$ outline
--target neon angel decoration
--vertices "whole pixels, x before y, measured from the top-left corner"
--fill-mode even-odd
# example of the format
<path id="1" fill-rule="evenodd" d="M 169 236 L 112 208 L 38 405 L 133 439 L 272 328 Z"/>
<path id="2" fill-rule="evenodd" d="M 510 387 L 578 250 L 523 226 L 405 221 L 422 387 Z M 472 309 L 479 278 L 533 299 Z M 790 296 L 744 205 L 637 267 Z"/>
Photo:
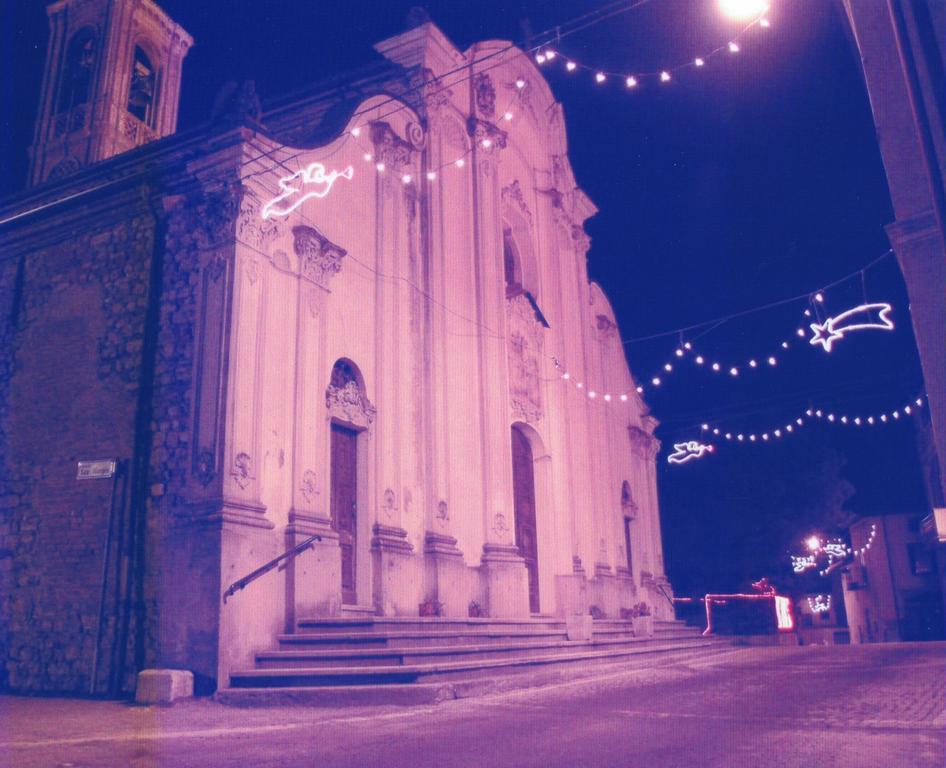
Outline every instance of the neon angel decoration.
<path id="1" fill-rule="evenodd" d="M 261 215 L 264 220 L 274 216 L 287 216 L 309 198 L 323 198 L 327 196 L 338 178 L 353 179 L 353 167 L 349 166 L 342 171 L 333 170 L 327 173 L 323 163 L 313 162 L 303 169 L 280 179 L 278 183 L 282 193 L 271 200 L 263 207 Z"/>
<path id="2" fill-rule="evenodd" d="M 821 344 L 823 349 L 827 352 L 831 352 L 832 346 L 835 341 L 842 339 L 847 332 L 858 330 L 876 329 L 883 330 L 893 330 L 894 326 L 888 315 L 893 310 L 889 303 L 874 303 L 861 305 L 848 310 L 836 316 L 827 318 L 823 323 L 813 323 L 809 325 L 813 333 L 810 344 L 814 346 Z M 873 317 L 873 311 L 877 311 L 877 321 Z"/>
<path id="3" fill-rule="evenodd" d="M 700 458 L 707 452 L 712 453 L 714 449 L 712 445 L 704 444 L 694 440 L 681 443 L 674 443 L 675 452 L 668 456 L 668 462 L 675 464 L 684 464 L 691 460 Z"/>

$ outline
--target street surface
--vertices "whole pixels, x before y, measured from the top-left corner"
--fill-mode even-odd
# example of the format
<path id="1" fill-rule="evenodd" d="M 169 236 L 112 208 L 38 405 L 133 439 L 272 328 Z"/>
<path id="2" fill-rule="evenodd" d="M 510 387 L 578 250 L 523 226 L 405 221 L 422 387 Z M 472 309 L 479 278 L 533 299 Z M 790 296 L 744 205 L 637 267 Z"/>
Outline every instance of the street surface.
<path id="1" fill-rule="evenodd" d="M 942 768 L 946 763 L 946 643 L 867 646 L 737 649 L 705 660 L 545 687 L 411 708 L 384 707 L 339 709 L 292 707 L 238 710 L 205 700 L 188 702 L 168 708 L 136 707 L 114 702 L 0 697 L 0 765 L 47 768 L 200 766 L 205 767 L 332 766 L 533 766 L 547 768 L 582 766 L 756 768 L 803 766 L 807 768 Z"/>

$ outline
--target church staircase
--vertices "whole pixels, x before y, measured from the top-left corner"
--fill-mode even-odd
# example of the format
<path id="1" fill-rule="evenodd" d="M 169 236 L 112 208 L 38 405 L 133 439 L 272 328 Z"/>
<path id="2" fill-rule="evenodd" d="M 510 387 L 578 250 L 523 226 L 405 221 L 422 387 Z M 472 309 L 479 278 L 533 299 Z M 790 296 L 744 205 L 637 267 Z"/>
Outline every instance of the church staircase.
<path id="1" fill-rule="evenodd" d="M 677 621 L 656 621 L 652 637 L 636 637 L 630 620 L 594 619 L 591 640 L 569 640 L 564 620 L 553 618 L 503 619 L 499 618 L 353 617 L 300 619 L 295 633 L 279 635 L 276 649 L 257 653 L 255 667 L 231 673 L 230 686 L 216 695 L 225 703 L 245 706 L 295 702 L 325 705 L 391 703 L 424 703 L 628 669 L 642 669 L 726 650 L 730 644 L 715 638 L 703 638 L 699 630 Z"/>

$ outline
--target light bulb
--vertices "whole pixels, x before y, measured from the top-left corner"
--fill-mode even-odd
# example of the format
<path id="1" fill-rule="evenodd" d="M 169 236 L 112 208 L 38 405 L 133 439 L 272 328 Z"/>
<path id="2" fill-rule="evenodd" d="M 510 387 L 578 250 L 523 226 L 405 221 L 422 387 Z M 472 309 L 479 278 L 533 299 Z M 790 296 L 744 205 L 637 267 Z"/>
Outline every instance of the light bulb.
<path id="1" fill-rule="evenodd" d="M 487 149 L 491 147 L 492 145 L 492 141 L 488 138 L 486 138 L 482 140 L 481 145 L 482 147 Z"/>
<path id="2" fill-rule="evenodd" d="M 652 380 L 652 384 L 655 386 L 660 386 L 662 380 L 658 377 L 654 377 Z"/>
<path id="3" fill-rule="evenodd" d="M 570 373 L 567 372 L 563 374 L 562 378 L 566 380 L 569 380 L 570 378 Z"/>
<path id="4" fill-rule="evenodd" d="M 704 66 L 705 62 L 703 58 L 697 57 L 694 62 L 695 66 L 700 67 Z"/>
<path id="5" fill-rule="evenodd" d="M 540 64 L 544 64 L 546 60 L 546 56 L 544 54 L 540 53 L 538 54 L 537 54 L 535 58 L 537 63 Z"/>
<path id="6" fill-rule="evenodd" d="M 709 429 L 709 425 L 705 423 L 701 425 L 701 429 L 705 431 Z"/>
<path id="7" fill-rule="evenodd" d="M 714 362 L 712 365 L 712 369 L 717 372 L 720 370 L 720 364 Z"/>
<path id="8" fill-rule="evenodd" d="M 351 135 L 357 138 L 359 136 L 360 136 L 361 131 L 360 127 L 355 126 L 351 131 Z"/>
<path id="9" fill-rule="evenodd" d="M 384 172 L 385 170 L 385 164 L 382 162 L 378 162 L 376 165 L 376 170 L 379 172 Z"/>
<path id="10" fill-rule="evenodd" d="M 556 56 L 557 55 L 555 51 L 550 49 L 546 51 L 546 59 L 549 61 L 553 61 Z"/>
<path id="11" fill-rule="evenodd" d="M 760 19 L 759 23 L 761 27 L 766 28 L 770 27 L 770 22 L 767 18 L 764 18 Z"/>
<path id="12" fill-rule="evenodd" d="M 428 171 L 426 175 L 427 179 L 432 181 L 435 180 L 437 175 L 435 171 Z"/>
<path id="13" fill-rule="evenodd" d="M 675 355 L 678 357 L 683 357 L 684 353 L 682 349 L 678 349 L 675 351 Z"/>
<path id="14" fill-rule="evenodd" d="M 824 299 L 823 294 L 819 292 L 815 294 L 814 298 L 816 302 L 823 303 Z"/>
<path id="15" fill-rule="evenodd" d="M 770 356 L 767 361 L 770 366 L 775 366 L 777 361 L 775 357 L 774 356 Z"/>
<path id="16" fill-rule="evenodd" d="M 577 66 L 575 62 L 571 61 L 566 62 L 566 67 L 567 71 L 571 72 L 575 70 Z"/>
<path id="17" fill-rule="evenodd" d="M 789 344 L 787 341 L 783 341 L 781 345 L 783 349 L 787 349 L 789 348 Z"/>
<path id="18" fill-rule="evenodd" d="M 458 168 L 462 168 L 465 164 L 465 160 L 462 158 L 458 158 L 455 162 L 455 166 Z"/>
<path id="19" fill-rule="evenodd" d="M 684 344 L 684 348 L 689 351 L 690 350 L 692 349 L 692 344 L 689 342 L 685 342 Z"/>
<path id="20" fill-rule="evenodd" d="M 596 392 L 594 391 L 589 391 L 588 393 L 588 397 L 592 399 L 594 399 L 596 396 Z"/>
<path id="21" fill-rule="evenodd" d="M 599 72 L 595 75 L 596 82 L 600 84 L 604 82 L 606 79 L 605 73 Z"/>
<path id="22" fill-rule="evenodd" d="M 372 154 L 370 153 L 365 153 L 363 157 L 365 161 L 370 162 L 373 158 Z"/>
<path id="23" fill-rule="evenodd" d="M 749 361 L 749 363 L 750 367 L 755 368 L 757 367 L 757 361 L 753 359 Z"/>
<path id="24" fill-rule="evenodd" d="M 768 10 L 768 4 L 767 0 L 718 0 L 718 7 L 723 14 L 735 20 L 746 20 L 761 16 Z"/>
<path id="25" fill-rule="evenodd" d="M 526 83 L 524 79 L 520 78 L 515 81 L 515 83 L 516 87 L 521 90 L 525 87 Z"/>
<path id="26" fill-rule="evenodd" d="M 609 394 L 605 394 L 603 397 L 603 398 L 606 402 L 610 402 L 612 398 L 613 397 Z"/>
<path id="27" fill-rule="evenodd" d="M 737 53 L 740 49 L 738 44 L 734 41 L 730 41 L 728 45 L 728 50 L 732 53 Z"/>
<path id="28" fill-rule="evenodd" d="M 411 175 L 409 174 L 404 174 L 402 177 L 402 183 L 407 184 L 411 183 L 412 179 Z"/>
<path id="29" fill-rule="evenodd" d="M 620 400 L 623 402 L 627 402 L 628 398 L 629 397 L 625 394 L 621 394 L 623 395 L 620 395 Z"/>
<path id="30" fill-rule="evenodd" d="M 639 386 L 636 389 L 636 390 L 638 394 L 642 394 L 644 390 L 643 391 L 643 387 Z"/>
<path id="31" fill-rule="evenodd" d="M 672 365 L 669 363 L 668 363 L 664 365 L 664 367 L 665 371 L 670 372 L 672 371 Z"/>
<path id="32" fill-rule="evenodd" d="M 660 74 L 660 78 L 661 82 L 668 82 L 671 80 L 671 76 L 669 72 L 667 71 L 662 71 Z"/>
<path id="33" fill-rule="evenodd" d="M 732 367 L 731 369 L 730 367 L 729 373 L 733 376 L 737 376 L 738 374 L 738 370 L 736 367 Z"/>
<path id="34" fill-rule="evenodd" d="M 804 338 L 806 335 L 805 329 L 800 328 L 798 329 L 797 329 L 796 333 L 799 337 Z"/>
<path id="35" fill-rule="evenodd" d="M 704 358 L 701 356 L 697 356 L 695 359 L 696 363 L 702 365 L 704 362 Z"/>
<path id="36" fill-rule="evenodd" d="M 508 111 L 504 114 L 504 120 L 509 121 L 513 120 L 513 113 Z"/>

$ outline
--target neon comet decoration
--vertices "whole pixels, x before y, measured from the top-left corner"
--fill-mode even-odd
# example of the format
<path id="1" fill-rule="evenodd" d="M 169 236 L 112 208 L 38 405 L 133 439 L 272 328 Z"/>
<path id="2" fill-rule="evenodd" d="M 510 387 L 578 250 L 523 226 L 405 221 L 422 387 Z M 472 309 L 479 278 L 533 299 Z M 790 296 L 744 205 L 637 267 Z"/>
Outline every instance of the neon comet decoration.
<path id="1" fill-rule="evenodd" d="M 674 443 L 675 452 L 668 456 L 668 462 L 675 464 L 684 464 L 691 460 L 700 458 L 707 452 L 711 453 L 714 449 L 712 445 L 703 444 L 696 441 L 689 441 L 681 443 Z"/>
<path id="2" fill-rule="evenodd" d="M 816 347 L 820 343 L 826 352 L 830 352 L 834 342 L 843 338 L 845 334 L 851 331 L 872 329 L 887 330 L 893 330 L 894 326 L 888 315 L 893 310 L 889 303 L 874 303 L 861 305 L 848 310 L 834 317 L 830 317 L 823 323 L 813 323 L 809 325 L 814 334 L 808 342 Z M 872 313 L 876 311 L 878 320 L 874 321 Z"/>
<path id="3" fill-rule="evenodd" d="M 278 183 L 282 193 L 270 201 L 263 207 L 261 215 L 264 220 L 274 216 L 287 216 L 309 198 L 323 198 L 327 196 L 338 178 L 353 179 L 353 167 L 349 166 L 345 170 L 326 172 L 325 166 L 318 162 L 313 162 L 305 168 L 281 179 Z"/>

